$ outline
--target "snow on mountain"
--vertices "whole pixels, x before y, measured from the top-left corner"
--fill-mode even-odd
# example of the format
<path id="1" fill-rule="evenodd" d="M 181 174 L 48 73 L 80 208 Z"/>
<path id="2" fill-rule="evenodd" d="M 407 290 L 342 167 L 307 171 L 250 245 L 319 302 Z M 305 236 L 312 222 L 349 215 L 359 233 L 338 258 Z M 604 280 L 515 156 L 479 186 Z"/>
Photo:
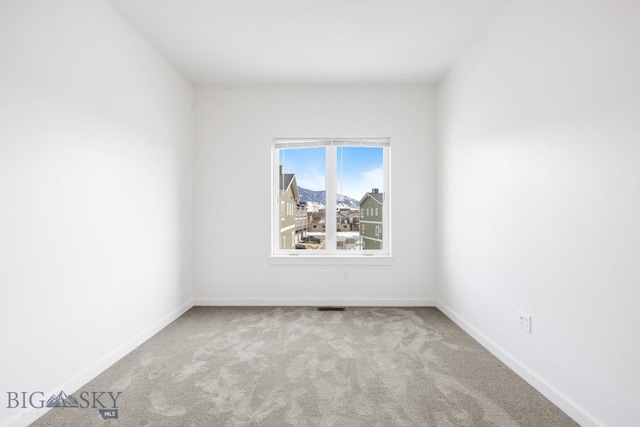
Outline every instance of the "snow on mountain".
<path id="1" fill-rule="evenodd" d="M 307 212 L 319 212 L 320 209 L 324 209 L 325 207 L 325 205 L 321 203 L 317 202 L 307 202 Z"/>
<path id="2" fill-rule="evenodd" d="M 338 208 L 340 208 L 359 209 L 359 201 L 352 198 L 348 196 L 338 194 L 337 205 Z"/>
<path id="3" fill-rule="evenodd" d="M 309 190 L 298 186 L 298 190 L 300 195 L 300 201 L 307 202 L 308 210 L 311 211 L 317 211 L 318 209 L 325 208 L 326 204 L 326 191 L 317 191 Z M 338 194 L 337 206 L 339 208 L 359 209 L 359 201 L 348 196 Z"/>

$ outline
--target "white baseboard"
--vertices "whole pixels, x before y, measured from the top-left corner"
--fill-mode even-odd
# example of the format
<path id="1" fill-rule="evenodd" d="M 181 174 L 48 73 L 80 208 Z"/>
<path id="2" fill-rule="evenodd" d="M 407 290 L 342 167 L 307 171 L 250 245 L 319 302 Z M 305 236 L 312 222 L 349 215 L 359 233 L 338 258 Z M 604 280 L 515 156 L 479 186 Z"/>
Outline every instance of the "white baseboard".
<path id="1" fill-rule="evenodd" d="M 437 302 L 436 307 L 441 311 L 462 329 L 470 335 L 490 352 L 504 363 L 548 399 L 571 417 L 583 427 L 605 427 L 605 425 L 599 421 L 548 382 L 532 371 L 506 351 L 491 340 L 443 303 Z"/>
<path id="2" fill-rule="evenodd" d="M 50 390 L 44 395 L 49 396 L 62 390 L 68 391 L 69 393 L 74 392 L 108 368 L 137 347 L 178 318 L 195 305 L 190 301 L 162 318 L 134 337 L 128 340 L 98 361 L 82 370 L 72 378 L 66 381 L 53 390 Z M 46 408 L 38 409 L 33 408 L 23 410 L 7 420 L 7 421 L 1 425 L 8 427 L 18 427 L 27 426 L 45 414 L 51 408 L 45 409 Z"/>
<path id="3" fill-rule="evenodd" d="M 436 307 L 436 300 L 428 299 L 377 299 L 355 298 L 249 298 L 201 298 L 194 301 L 194 306 L 360 306 L 383 307 Z"/>

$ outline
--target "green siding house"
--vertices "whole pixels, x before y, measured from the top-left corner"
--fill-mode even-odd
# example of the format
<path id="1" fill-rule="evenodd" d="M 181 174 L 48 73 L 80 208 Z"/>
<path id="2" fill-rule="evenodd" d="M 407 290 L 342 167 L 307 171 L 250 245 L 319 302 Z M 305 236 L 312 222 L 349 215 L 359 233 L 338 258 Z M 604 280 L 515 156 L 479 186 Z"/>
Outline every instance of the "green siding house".
<path id="1" fill-rule="evenodd" d="M 384 193 L 380 193 L 375 187 L 370 193 L 366 193 L 360 201 L 359 235 L 360 235 L 363 250 L 378 250 L 383 249 L 383 213 Z"/>
<path id="2" fill-rule="evenodd" d="M 301 242 L 301 238 L 306 229 L 307 220 L 306 203 L 301 203 L 295 174 L 284 174 L 281 165 L 280 167 L 279 179 L 280 205 L 280 249 L 294 249 L 296 244 Z"/>

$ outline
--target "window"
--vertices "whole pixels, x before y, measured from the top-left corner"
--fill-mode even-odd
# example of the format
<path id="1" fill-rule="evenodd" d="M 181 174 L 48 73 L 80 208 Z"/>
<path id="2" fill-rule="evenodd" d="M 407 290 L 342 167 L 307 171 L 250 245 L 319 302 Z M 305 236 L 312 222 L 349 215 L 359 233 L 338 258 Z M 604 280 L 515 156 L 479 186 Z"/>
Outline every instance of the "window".
<path id="1" fill-rule="evenodd" d="M 383 240 L 381 231 L 383 227 L 389 229 L 390 208 L 389 185 L 389 163 L 390 141 L 387 137 L 374 139 L 275 139 L 273 147 L 273 196 L 272 255 L 330 256 L 335 255 L 353 256 L 362 255 L 390 255 L 390 240 L 388 234 Z"/>

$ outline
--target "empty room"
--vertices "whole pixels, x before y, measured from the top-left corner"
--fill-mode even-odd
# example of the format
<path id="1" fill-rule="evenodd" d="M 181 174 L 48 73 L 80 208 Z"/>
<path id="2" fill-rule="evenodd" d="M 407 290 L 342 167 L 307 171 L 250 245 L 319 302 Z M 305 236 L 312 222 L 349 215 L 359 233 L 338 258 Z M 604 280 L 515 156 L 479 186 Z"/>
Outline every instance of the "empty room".
<path id="1" fill-rule="evenodd" d="M 0 426 L 19 426 L 595 426 L 628 427 L 640 425 L 640 334 L 633 329 L 640 315 L 640 0 L 55 0 L 0 0 Z"/>

